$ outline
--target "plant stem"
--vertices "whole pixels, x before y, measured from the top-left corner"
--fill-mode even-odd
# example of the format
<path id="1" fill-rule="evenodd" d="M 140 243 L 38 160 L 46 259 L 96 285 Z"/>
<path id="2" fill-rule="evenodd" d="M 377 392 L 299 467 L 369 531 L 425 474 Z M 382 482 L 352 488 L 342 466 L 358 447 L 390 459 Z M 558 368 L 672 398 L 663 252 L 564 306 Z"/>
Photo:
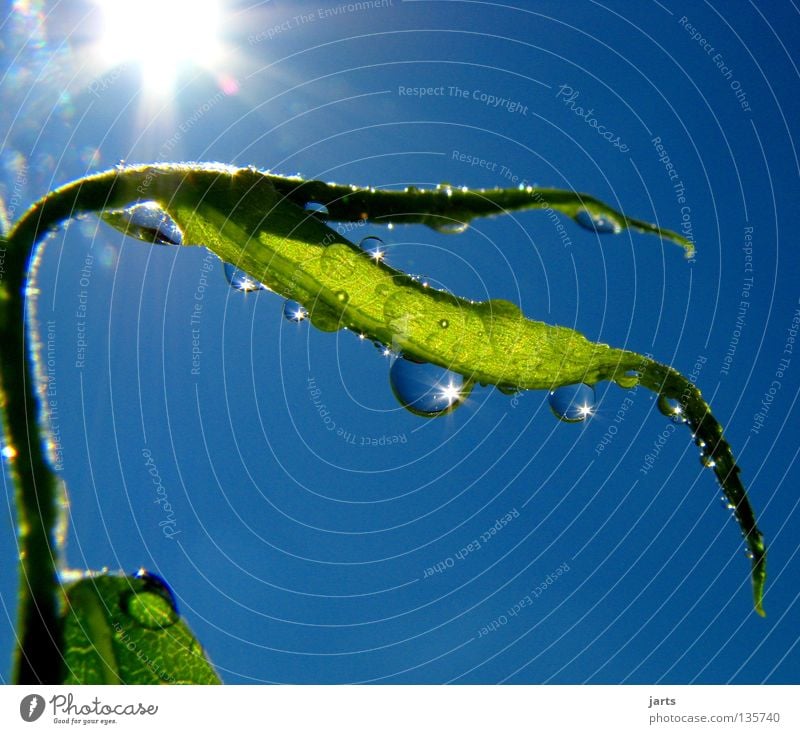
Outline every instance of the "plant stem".
<path id="1" fill-rule="evenodd" d="M 21 632 L 15 666 L 15 681 L 20 684 L 51 684 L 59 682 L 61 667 L 61 633 L 58 619 L 57 578 L 58 545 L 54 533 L 58 518 L 59 482 L 45 458 L 40 427 L 41 409 L 39 405 L 35 378 L 30 369 L 33 339 L 26 331 L 26 296 L 29 268 L 35 255 L 35 246 L 54 226 L 82 211 L 95 211 L 136 198 L 136 180 L 121 180 L 112 172 L 69 184 L 39 201 L 26 212 L 9 234 L 6 243 L 5 272 L 0 283 L 0 397 L 2 402 L 6 450 L 16 493 L 21 579 L 18 625 Z"/>

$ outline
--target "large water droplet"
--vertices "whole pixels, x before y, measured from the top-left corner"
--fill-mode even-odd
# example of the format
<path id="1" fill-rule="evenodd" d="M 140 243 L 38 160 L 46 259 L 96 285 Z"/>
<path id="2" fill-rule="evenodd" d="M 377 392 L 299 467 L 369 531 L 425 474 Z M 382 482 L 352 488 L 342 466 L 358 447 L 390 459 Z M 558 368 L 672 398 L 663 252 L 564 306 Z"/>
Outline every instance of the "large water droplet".
<path id="1" fill-rule="evenodd" d="M 601 214 L 594 214 L 584 208 L 578 211 L 574 217 L 575 221 L 581 226 L 588 230 L 602 234 L 617 234 L 621 232 L 623 228 L 620 224 L 609 216 Z"/>
<path id="2" fill-rule="evenodd" d="M 578 383 L 560 387 L 550 392 L 548 400 L 551 410 L 558 419 L 569 423 L 582 422 L 594 414 L 596 402 L 595 390 L 592 386 L 582 383 Z"/>
<path id="3" fill-rule="evenodd" d="M 682 424 L 687 422 L 684 409 L 679 400 L 667 396 L 662 394 L 658 396 L 658 401 L 657 405 L 660 412 L 671 420 L 676 423 Z"/>
<path id="4" fill-rule="evenodd" d="M 434 230 L 443 234 L 460 234 L 466 231 L 469 227 L 469 223 L 457 221 L 444 221 L 442 222 L 431 225 Z"/>
<path id="5" fill-rule="evenodd" d="M 359 247 L 365 251 L 371 259 L 381 263 L 385 257 L 385 253 L 384 242 L 379 238 L 375 236 L 369 236 L 360 241 Z"/>
<path id="6" fill-rule="evenodd" d="M 327 206 L 319 202 L 313 201 L 309 201 L 304 206 L 305 211 L 322 220 L 327 220 L 329 213 Z"/>
<path id="7" fill-rule="evenodd" d="M 165 245 L 180 245 L 183 240 L 183 233 L 173 219 L 155 202 L 142 202 L 123 209 L 104 212 L 101 216 L 106 222 L 128 235 L 150 243 Z"/>
<path id="8" fill-rule="evenodd" d="M 249 292 L 265 290 L 269 290 L 267 286 L 255 279 L 243 270 L 236 267 L 232 263 L 225 262 L 223 268 L 225 277 L 229 285 L 235 290 L 242 292 Z"/>
<path id="9" fill-rule="evenodd" d="M 307 309 L 297 302 L 292 300 L 286 300 L 283 307 L 283 315 L 286 320 L 294 323 L 298 323 L 307 319 L 309 315 Z"/>
<path id="10" fill-rule="evenodd" d="M 124 594 L 120 602 L 122 610 L 139 625 L 148 629 L 163 629 L 176 623 L 179 618 L 176 601 L 170 587 L 157 575 L 140 569 L 131 584 L 131 590 Z"/>
<path id="11" fill-rule="evenodd" d="M 390 383 L 397 400 L 408 410 L 418 415 L 432 417 L 448 413 L 462 403 L 468 393 L 462 375 L 433 364 L 416 362 L 401 356 L 394 360 L 390 370 Z"/>

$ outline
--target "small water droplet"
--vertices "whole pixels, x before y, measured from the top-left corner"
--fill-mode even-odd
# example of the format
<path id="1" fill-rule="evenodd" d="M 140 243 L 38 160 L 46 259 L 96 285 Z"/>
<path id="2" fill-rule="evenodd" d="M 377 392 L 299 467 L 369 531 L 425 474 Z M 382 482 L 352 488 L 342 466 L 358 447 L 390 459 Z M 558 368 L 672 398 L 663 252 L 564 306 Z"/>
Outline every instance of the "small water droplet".
<path id="1" fill-rule="evenodd" d="M 236 267 L 232 263 L 225 262 L 223 268 L 224 274 L 227 282 L 234 290 L 242 292 L 251 292 L 265 290 L 270 290 L 263 284 L 255 279 L 243 270 Z"/>
<path id="2" fill-rule="evenodd" d="M 439 327 L 445 329 L 449 327 L 449 321 L 446 319 L 440 319 L 438 323 Z"/>
<path id="3" fill-rule="evenodd" d="M 329 213 L 327 206 L 319 202 L 313 201 L 309 201 L 304 206 L 305 211 L 322 220 L 327 220 Z"/>
<path id="4" fill-rule="evenodd" d="M 468 229 L 469 225 L 467 222 L 451 221 L 444 221 L 446 222 L 438 223 L 431 226 L 436 231 L 443 234 L 460 234 L 464 232 Z"/>
<path id="5" fill-rule="evenodd" d="M 496 385 L 496 389 L 502 393 L 503 395 L 512 396 L 519 394 L 521 391 L 518 387 L 510 385 Z"/>
<path id="6" fill-rule="evenodd" d="M 164 245 L 180 245 L 183 240 L 183 233 L 175 222 L 157 202 L 141 202 L 122 209 L 105 212 L 101 215 L 104 221 L 128 235 L 150 243 Z"/>
<path id="7" fill-rule="evenodd" d="M 462 375 L 433 364 L 416 362 L 401 356 L 395 359 L 390 369 L 390 384 L 396 397 L 403 407 L 416 414 L 427 417 L 439 416 L 450 412 L 463 402 L 467 393 Z"/>
<path id="8" fill-rule="evenodd" d="M 345 303 L 349 300 L 349 296 L 347 292 L 343 290 L 339 290 L 341 291 L 337 291 L 335 295 L 337 300 L 341 303 Z"/>
<path id="9" fill-rule="evenodd" d="M 684 408 L 678 400 L 662 394 L 659 396 L 657 405 L 660 412 L 674 422 L 679 424 L 686 423 L 687 420 L 684 412 Z"/>
<path id="10" fill-rule="evenodd" d="M 595 413 L 596 399 L 594 387 L 583 383 L 561 386 L 550 393 L 548 399 L 551 410 L 559 420 L 570 423 L 583 422 Z"/>
<path id="11" fill-rule="evenodd" d="M 584 208 L 575 213 L 574 220 L 581 226 L 588 230 L 602 234 L 619 234 L 622 230 L 622 226 L 616 221 L 609 216 L 601 214 L 593 214 L 588 210 Z"/>
<path id="12" fill-rule="evenodd" d="M 703 466 L 707 468 L 713 468 L 717 465 L 715 459 L 711 456 L 705 453 L 700 453 L 700 461 Z"/>
<path id="13" fill-rule="evenodd" d="M 9 461 L 13 461 L 17 456 L 17 452 L 14 447 L 9 445 L 4 445 L 1 452 L 3 459 Z"/>
<path id="14" fill-rule="evenodd" d="M 159 630 L 175 624 L 179 618 L 176 601 L 170 588 L 158 575 L 141 570 L 135 575 L 131 584 L 132 588 L 122 596 L 120 603 L 121 609 L 139 625 L 148 629 Z"/>
<path id="15" fill-rule="evenodd" d="M 752 560 L 756 557 L 755 556 L 753 552 L 750 548 L 745 548 L 744 552 L 746 557 L 751 560 Z"/>
<path id="16" fill-rule="evenodd" d="M 283 315 L 286 320 L 296 324 L 307 319 L 309 315 L 307 309 L 297 302 L 292 300 L 285 300 L 283 308 Z"/>
<path id="17" fill-rule="evenodd" d="M 361 240 L 359 247 L 363 250 L 374 260 L 377 262 L 382 262 L 385 258 L 385 253 L 384 242 L 380 238 L 373 236 L 369 236 Z"/>
<path id="18" fill-rule="evenodd" d="M 379 349 L 381 356 L 387 358 L 395 357 L 396 355 L 394 351 L 388 346 L 379 342 L 375 342 L 376 349 Z"/>

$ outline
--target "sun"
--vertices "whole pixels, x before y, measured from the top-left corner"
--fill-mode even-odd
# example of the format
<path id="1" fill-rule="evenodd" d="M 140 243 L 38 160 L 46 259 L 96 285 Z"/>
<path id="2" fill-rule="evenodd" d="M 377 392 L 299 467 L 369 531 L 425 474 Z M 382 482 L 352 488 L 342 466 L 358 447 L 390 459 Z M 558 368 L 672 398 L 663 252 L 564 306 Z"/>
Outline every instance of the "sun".
<path id="1" fill-rule="evenodd" d="M 99 41 L 99 51 L 104 63 L 110 66 L 134 64 L 141 69 L 143 87 L 150 92 L 170 93 L 179 70 L 183 67 L 192 65 L 213 70 L 223 54 L 219 35 L 221 20 L 220 0 L 94 0 L 102 14 L 103 31 Z"/>

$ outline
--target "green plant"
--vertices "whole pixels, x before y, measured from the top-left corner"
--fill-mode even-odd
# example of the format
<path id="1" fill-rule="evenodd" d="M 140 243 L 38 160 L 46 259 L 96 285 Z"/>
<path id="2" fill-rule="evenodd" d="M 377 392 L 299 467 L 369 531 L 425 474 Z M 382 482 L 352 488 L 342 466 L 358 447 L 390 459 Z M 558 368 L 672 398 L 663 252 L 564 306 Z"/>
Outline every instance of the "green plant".
<path id="1" fill-rule="evenodd" d="M 3 346 L 0 367 L 7 449 L 17 490 L 21 554 L 20 651 L 17 663 L 17 681 L 148 682 L 157 679 L 207 683 L 216 677 L 190 632 L 178 619 L 168 590 L 154 577 L 89 576 L 61 589 L 58 582 L 57 481 L 45 458 L 39 424 L 41 410 L 27 366 L 32 337 L 25 332 L 25 291 L 36 244 L 53 226 L 80 213 L 96 212 L 112 225 L 148 241 L 177 244 L 158 229 L 134 224 L 125 208 L 139 201 L 153 202 L 181 228 L 183 245 L 202 245 L 278 293 L 303 304 L 316 328 L 331 332 L 346 326 L 413 359 L 438 364 L 465 377 L 461 398 L 476 381 L 506 390 L 551 389 L 566 385 L 610 380 L 627 389 L 638 383 L 657 393 L 662 414 L 688 426 L 733 509 L 750 551 L 755 610 L 763 615 L 766 550 L 729 444 L 697 387 L 674 369 L 635 353 L 591 342 L 575 330 L 526 319 L 515 304 L 499 300 L 476 303 L 428 287 L 356 247 L 303 207 L 312 202 L 325 206 L 332 220 L 423 224 L 447 231 L 462 231 L 472 218 L 525 209 L 555 210 L 597 228 L 634 229 L 657 234 L 680 245 L 690 257 L 693 245 L 678 234 L 626 217 L 592 197 L 565 191 L 535 188 L 477 191 L 442 186 L 435 190 L 381 191 L 271 175 L 255 170 L 216 165 L 153 165 L 124 167 L 71 182 L 35 203 L 11 229 L 3 227 L 7 274 L 0 286 L 0 331 Z M 132 660 L 122 649 L 131 638 L 146 662 Z"/>

